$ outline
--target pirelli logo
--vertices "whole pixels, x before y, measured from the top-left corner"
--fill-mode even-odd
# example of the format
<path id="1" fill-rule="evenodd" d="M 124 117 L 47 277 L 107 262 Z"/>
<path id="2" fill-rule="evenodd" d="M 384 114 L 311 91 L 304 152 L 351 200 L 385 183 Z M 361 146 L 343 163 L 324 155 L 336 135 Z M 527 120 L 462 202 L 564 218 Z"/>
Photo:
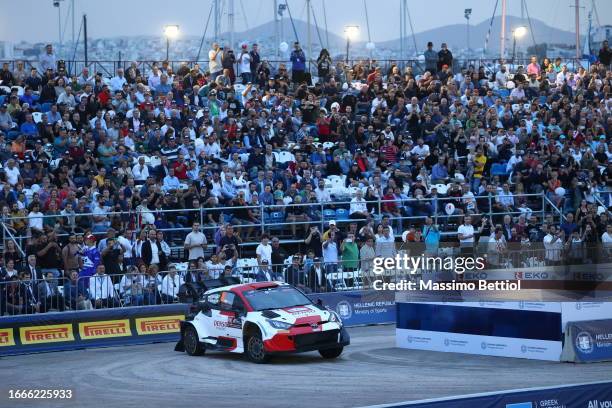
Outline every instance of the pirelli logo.
<path id="1" fill-rule="evenodd" d="M 25 345 L 32 344 L 44 343 L 61 342 L 74 341 L 74 334 L 71 324 L 57 324 L 57 325 L 23 327 L 20 327 L 20 333 L 21 343 Z"/>
<path id="2" fill-rule="evenodd" d="M 137 334 L 140 335 L 163 334 L 168 333 L 178 333 L 180 330 L 180 321 L 184 319 L 184 315 L 175 315 L 171 316 L 165 316 L 155 317 L 139 318 L 135 319 Z"/>
<path id="3" fill-rule="evenodd" d="M 14 336 L 12 328 L 0 328 L 0 347 L 7 346 L 15 346 Z"/>
<path id="4" fill-rule="evenodd" d="M 79 336 L 83 340 L 119 337 L 126 336 L 130 336 L 131 332 L 129 324 L 129 320 L 125 319 L 123 320 L 102 321 L 94 322 L 87 322 L 79 323 Z"/>

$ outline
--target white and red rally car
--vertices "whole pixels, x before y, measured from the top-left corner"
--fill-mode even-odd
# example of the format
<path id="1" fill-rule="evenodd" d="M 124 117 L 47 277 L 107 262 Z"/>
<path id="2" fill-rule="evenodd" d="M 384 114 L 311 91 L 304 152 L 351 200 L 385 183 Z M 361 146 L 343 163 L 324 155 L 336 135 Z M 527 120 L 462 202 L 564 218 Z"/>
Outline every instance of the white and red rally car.
<path id="1" fill-rule="evenodd" d="M 220 287 L 206 291 L 198 304 L 199 311 L 194 315 L 181 322 L 180 329 L 181 337 L 175 348 L 176 351 L 185 351 L 190 355 L 201 355 L 207 350 L 218 350 L 246 354 L 251 361 L 258 363 L 267 362 L 272 355 L 280 353 L 294 353 L 318 350 L 322 357 L 330 359 L 338 357 L 350 342 L 349 336 L 338 315 L 322 306 L 314 303 L 301 291 L 288 284 L 273 282 L 259 282 Z"/>

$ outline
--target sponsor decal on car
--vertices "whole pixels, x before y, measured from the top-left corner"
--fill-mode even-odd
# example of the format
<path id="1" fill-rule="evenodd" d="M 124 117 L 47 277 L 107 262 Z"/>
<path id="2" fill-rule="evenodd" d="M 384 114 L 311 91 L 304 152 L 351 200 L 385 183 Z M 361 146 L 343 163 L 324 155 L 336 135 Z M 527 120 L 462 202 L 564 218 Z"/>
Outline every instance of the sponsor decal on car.
<path id="1" fill-rule="evenodd" d="M 165 316 L 141 318 L 135 319 L 136 325 L 136 330 L 138 335 L 164 334 L 169 333 L 176 333 L 180 331 L 180 321 L 184 319 L 184 315 L 175 315 L 171 316 Z"/>
<path id="2" fill-rule="evenodd" d="M 314 311 L 309 308 L 304 306 L 296 306 L 298 307 L 294 307 L 288 308 L 283 310 L 295 316 L 312 314 L 313 312 Z"/>
<path id="3" fill-rule="evenodd" d="M 56 324 L 58 325 L 20 327 L 20 336 L 22 344 L 26 345 L 31 344 L 59 342 L 74 341 L 74 336 L 72 326 L 71 324 Z"/>
<path id="4" fill-rule="evenodd" d="M 0 347 L 7 346 L 14 346 L 15 344 L 13 330 L 12 328 L 8 328 L 4 329 L 0 329 Z"/>
<path id="5" fill-rule="evenodd" d="M 129 320 L 126 319 L 122 320 L 101 321 L 95 322 L 85 322 L 79 323 L 79 334 L 82 340 L 119 337 L 132 335 L 129 325 Z"/>

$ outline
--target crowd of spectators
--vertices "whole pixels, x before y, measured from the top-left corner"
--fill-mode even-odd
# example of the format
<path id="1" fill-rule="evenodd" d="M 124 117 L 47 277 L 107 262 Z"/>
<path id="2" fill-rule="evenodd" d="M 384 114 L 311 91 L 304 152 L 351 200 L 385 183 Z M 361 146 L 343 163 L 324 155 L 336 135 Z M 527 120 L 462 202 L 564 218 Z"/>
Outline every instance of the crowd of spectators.
<path id="1" fill-rule="evenodd" d="M 232 276 L 247 242 L 258 242 L 256 280 L 283 279 L 316 292 L 341 265 L 344 271 L 369 270 L 374 256 L 392 256 L 398 249 L 397 236 L 426 252 L 436 253 L 445 233 L 468 254 L 481 245 L 494 254 L 491 264 L 501 266 L 511 243 L 522 249 L 541 243 L 547 264 L 563 263 L 566 258 L 596 261 L 595 245 L 612 243 L 607 207 L 612 173 L 612 76 L 609 45 L 603 43 L 599 61 L 587 67 L 534 57 L 526 66 L 497 61 L 475 66 L 457 63 L 444 43 L 438 52 L 430 42 L 425 53 L 425 65 L 375 62 L 334 63 L 326 50 L 322 50 L 312 71 L 299 43 L 295 42 L 289 63 L 274 66 L 261 58 L 256 44 L 242 46 L 238 56 L 228 47 L 212 44 L 207 65 L 181 63 L 175 71 L 168 60 L 154 65 L 146 77 L 134 62 L 109 77 L 95 71 L 68 72 L 50 44 L 31 70 L 22 62 L 2 64 L 0 96 L 0 202 L 6 238 L 2 260 L 2 313 L 46 312 L 50 307 L 78 309 L 176 301 L 181 284 L 208 276 Z M 348 213 L 342 220 L 327 219 L 321 206 Z M 176 271 L 183 254 L 171 252 L 179 243 L 189 264 L 187 271 Z M 275 237 L 266 234 L 278 214 L 282 222 Z M 329 190 L 330 178 L 342 179 L 341 189 Z M 289 258 L 294 253 L 287 270 L 277 268 Z M 292 244 L 280 244 L 283 234 Z"/>

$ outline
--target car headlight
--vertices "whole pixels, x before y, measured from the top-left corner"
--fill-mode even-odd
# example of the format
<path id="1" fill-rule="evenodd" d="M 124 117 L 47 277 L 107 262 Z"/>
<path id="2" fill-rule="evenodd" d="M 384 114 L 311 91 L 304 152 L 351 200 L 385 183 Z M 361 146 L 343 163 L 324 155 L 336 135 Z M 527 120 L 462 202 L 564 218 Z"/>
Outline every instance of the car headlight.
<path id="1" fill-rule="evenodd" d="M 285 322 L 276 320 L 268 319 L 267 320 L 268 324 L 274 328 L 277 329 L 281 329 L 286 330 L 292 327 L 292 324 Z"/>
<path id="2" fill-rule="evenodd" d="M 330 311 L 329 310 L 330 316 L 329 321 L 332 322 L 336 322 L 341 325 L 342 325 L 342 321 L 341 319 L 336 312 Z"/>

